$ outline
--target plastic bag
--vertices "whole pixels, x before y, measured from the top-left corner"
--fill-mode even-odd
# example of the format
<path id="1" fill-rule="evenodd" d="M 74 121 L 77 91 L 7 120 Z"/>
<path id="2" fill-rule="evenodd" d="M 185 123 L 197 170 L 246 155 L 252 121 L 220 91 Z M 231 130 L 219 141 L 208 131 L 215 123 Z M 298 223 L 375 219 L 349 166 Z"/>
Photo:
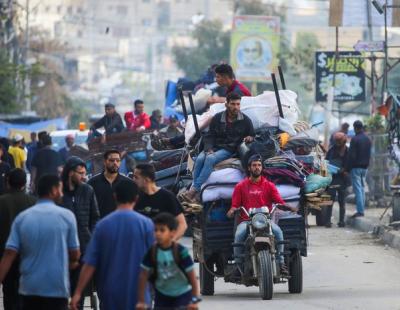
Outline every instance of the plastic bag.
<path id="1" fill-rule="evenodd" d="M 305 193 L 310 193 L 322 188 L 326 188 L 327 187 L 331 184 L 332 180 L 332 176 L 330 175 L 329 174 L 326 178 L 320 175 L 315 174 L 311 174 L 306 178 Z"/>

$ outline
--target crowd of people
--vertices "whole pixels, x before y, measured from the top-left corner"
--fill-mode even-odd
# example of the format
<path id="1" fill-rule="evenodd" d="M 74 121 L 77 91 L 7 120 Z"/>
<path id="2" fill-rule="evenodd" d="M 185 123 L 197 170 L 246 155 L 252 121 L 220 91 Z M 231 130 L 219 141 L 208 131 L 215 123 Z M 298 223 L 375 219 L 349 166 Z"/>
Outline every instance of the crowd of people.
<path id="1" fill-rule="evenodd" d="M 102 309 L 145 309 L 151 306 L 149 283 L 153 289 L 154 309 L 181 307 L 196 309 L 199 301 L 199 290 L 189 251 L 179 242 L 187 227 L 181 205 L 173 194 L 155 184 L 155 168 L 149 164 L 141 164 L 136 167 L 133 180 L 120 174 L 121 154 L 117 149 L 104 152 L 104 171 L 86 182 L 86 163 L 76 156 L 70 157 L 62 167 L 61 178 L 55 173 L 36 174 L 35 195 L 27 194 L 27 173 L 21 168 L 10 169 L 6 176 L 7 192 L 0 196 L 0 253 L 2 257 L 0 265 L 0 281 L 3 285 L 4 310 L 29 309 L 67 309 L 69 297 L 71 309 L 83 309 L 84 297 L 93 288 L 92 279 L 96 274 L 96 289 Z"/>

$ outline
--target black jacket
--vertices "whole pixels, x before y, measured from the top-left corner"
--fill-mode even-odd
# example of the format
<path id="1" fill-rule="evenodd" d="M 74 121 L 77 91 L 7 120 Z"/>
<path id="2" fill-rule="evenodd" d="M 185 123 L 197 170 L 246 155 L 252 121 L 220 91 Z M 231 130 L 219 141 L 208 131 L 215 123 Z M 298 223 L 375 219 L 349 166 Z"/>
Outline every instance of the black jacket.
<path id="1" fill-rule="evenodd" d="M 234 153 L 245 137 L 250 136 L 255 136 L 253 125 L 249 117 L 244 114 L 245 113 L 239 112 L 237 120 L 232 123 L 232 126 L 227 126 L 227 120 L 226 111 L 222 111 L 224 112 L 217 113 L 213 118 L 209 127 L 209 131 L 204 138 L 204 151 L 212 150 L 217 150 L 224 149 Z"/>
<path id="2" fill-rule="evenodd" d="M 121 116 L 117 113 L 114 114 L 114 115 L 110 117 L 106 115 L 105 115 L 99 120 L 95 123 L 93 125 L 91 128 L 92 130 L 104 127 L 105 131 L 106 134 L 121 133 L 119 132 L 123 131 L 124 127 Z"/>
<path id="3" fill-rule="evenodd" d="M 349 151 L 347 147 L 345 147 L 345 151 L 343 155 L 340 155 L 340 154 L 335 144 L 328 151 L 325 159 L 329 161 L 329 163 L 341 169 L 340 173 L 333 174 L 332 179 L 332 185 L 338 185 L 347 186 L 349 183 L 348 177 L 344 173 L 347 166 L 348 158 Z"/>
<path id="4" fill-rule="evenodd" d="M 89 243 L 91 236 L 96 224 L 100 217 L 97 202 L 93 188 L 87 184 L 82 184 L 73 192 L 64 189 L 63 203 L 62 206 L 72 211 L 75 215 L 77 221 L 78 235 L 80 244 L 81 252 L 84 253 L 87 245 Z"/>
<path id="5" fill-rule="evenodd" d="M 347 172 L 354 168 L 360 168 L 367 169 L 369 165 L 371 154 L 371 142 L 367 135 L 363 131 L 352 138 L 350 143 L 348 163 L 347 166 Z"/>

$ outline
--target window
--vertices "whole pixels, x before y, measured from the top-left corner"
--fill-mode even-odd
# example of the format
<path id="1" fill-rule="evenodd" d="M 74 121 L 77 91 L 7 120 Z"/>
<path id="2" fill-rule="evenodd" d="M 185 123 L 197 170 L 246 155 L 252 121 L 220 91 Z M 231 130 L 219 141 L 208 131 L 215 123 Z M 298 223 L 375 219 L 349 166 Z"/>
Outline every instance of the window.
<path id="1" fill-rule="evenodd" d="M 61 13 L 62 11 L 62 7 L 63 6 L 59 5 L 57 7 L 57 13 Z"/>
<path id="2" fill-rule="evenodd" d="M 151 26 L 151 19 L 145 18 L 146 19 L 142 19 L 142 26 L 149 27 L 147 26 Z"/>
<path id="3" fill-rule="evenodd" d="M 150 3 L 151 0 L 142 0 L 143 3 Z"/>
<path id="4" fill-rule="evenodd" d="M 45 12 L 48 13 L 50 12 L 50 7 L 48 4 L 45 8 Z"/>
<path id="5" fill-rule="evenodd" d="M 72 6 L 68 6 L 67 11 L 68 14 L 72 14 L 73 12 L 73 7 Z"/>
<path id="6" fill-rule="evenodd" d="M 83 11 L 82 7 L 78 7 L 77 10 L 78 15 L 79 14 L 83 13 Z"/>
<path id="7" fill-rule="evenodd" d="M 78 38 L 82 38 L 83 34 L 81 30 L 78 30 L 77 32 L 77 36 Z"/>
<path id="8" fill-rule="evenodd" d="M 122 16 L 126 16 L 128 14 L 129 8 L 126 6 L 122 5 L 118 5 L 116 8 L 116 11 L 117 15 Z"/>
<path id="9" fill-rule="evenodd" d="M 170 3 L 166 1 L 161 1 L 159 2 L 158 15 L 157 21 L 158 23 L 158 27 L 170 26 Z"/>
<path id="10" fill-rule="evenodd" d="M 125 38 L 130 37 L 130 28 L 126 27 L 114 27 L 112 28 L 113 32 L 113 36 L 119 38 Z"/>

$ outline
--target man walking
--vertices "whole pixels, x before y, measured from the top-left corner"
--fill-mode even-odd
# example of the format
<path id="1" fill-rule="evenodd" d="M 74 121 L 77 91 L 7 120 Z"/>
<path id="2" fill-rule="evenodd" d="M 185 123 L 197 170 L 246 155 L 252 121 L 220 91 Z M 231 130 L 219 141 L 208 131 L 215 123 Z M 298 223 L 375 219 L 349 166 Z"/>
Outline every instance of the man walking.
<path id="1" fill-rule="evenodd" d="M 19 168 L 23 169 L 25 168 L 25 164 L 27 157 L 27 155 L 23 147 L 23 141 L 24 139 L 22 135 L 18 134 L 16 134 L 13 139 L 13 145 L 9 147 L 8 152 L 13 158 L 15 164 L 15 168 Z"/>
<path id="2" fill-rule="evenodd" d="M 9 172 L 11 169 L 10 165 L 6 162 L 3 160 L 3 156 L 6 151 L 5 150 L 2 144 L 0 144 L 0 196 L 4 194 L 6 191 L 6 177 Z"/>
<path id="3" fill-rule="evenodd" d="M 72 212 L 56 205 L 62 198 L 62 184 L 58 176 L 52 175 L 46 175 L 40 178 L 37 189 L 39 197 L 37 204 L 19 214 L 12 225 L 11 232 L 6 245 L 4 254 L 0 264 L 0 283 L 3 281 L 18 255 L 20 259 L 20 275 L 21 273 L 19 292 L 21 296 L 21 310 L 66 310 L 68 306 L 68 299 L 70 295 L 68 269 L 76 267 L 80 256 L 76 222 Z"/>
<path id="4" fill-rule="evenodd" d="M 133 183 L 133 181 L 123 175 L 119 174 L 119 170 L 121 163 L 121 153 L 117 150 L 109 150 L 104 153 L 104 171 L 90 179 L 88 183 L 94 189 L 98 204 L 101 219 L 116 209 L 116 204 L 113 196 L 113 192 L 116 186 L 123 180 L 127 180 Z"/>
<path id="5" fill-rule="evenodd" d="M 59 152 L 60 156 L 62 160 L 63 164 L 65 164 L 70 156 L 70 153 L 71 149 L 75 144 L 75 138 L 73 134 L 70 134 L 66 136 L 65 139 L 66 146 L 60 149 Z"/>
<path id="6" fill-rule="evenodd" d="M 32 161 L 31 170 L 31 191 L 35 192 L 37 183 L 41 176 L 48 174 L 55 175 L 60 175 L 62 168 L 62 161 L 60 156 L 58 152 L 52 149 L 52 140 L 50 134 L 42 135 L 41 144 L 42 142 L 42 147 L 35 155 Z"/>
<path id="7" fill-rule="evenodd" d="M 212 172 L 214 166 L 220 162 L 229 158 L 236 152 L 239 146 L 243 141 L 247 143 L 253 141 L 255 135 L 253 125 L 251 121 L 245 114 L 240 111 L 241 96 L 235 93 L 230 93 L 227 97 L 226 110 L 215 115 L 211 122 L 208 134 L 204 138 L 204 150 L 200 153 L 196 159 L 193 174 L 193 184 L 191 189 L 187 192 L 183 194 L 184 199 L 190 201 L 199 200 L 198 196 L 200 192 L 202 184 L 206 181 Z"/>
<path id="8" fill-rule="evenodd" d="M 364 127 L 361 121 L 358 120 L 354 122 L 353 127 L 356 135 L 352 139 L 350 143 L 349 153 L 348 158 L 347 171 L 350 172 L 353 189 L 355 195 L 357 211 L 352 217 L 354 218 L 357 217 L 364 216 L 365 202 L 365 197 L 364 182 L 368 166 L 370 161 L 371 151 L 371 142 L 367 135 L 364 132 Z"/>
<path id="9" fill-rule="evenodd" d="M 62 174 L 62 178 L 64 193 L 62 204 L 62 206 L 70 210 L 74 213 L 77 223 L 81 255 L 83 256 L 86 251 L 87 244 L 89 243 L 92 233 L 96 224 L 99 219 L 99 212 L 97 202 L 93 188 L 89 185 L 85 183 L 86 177 L 86 166 L 82 159 L 73 155 L 67 161 Z M 75 290 L 81 268 L 79 267 L 70 272 L 71 292 Z M 82 298 L 80 305 L 80 309 L 83 309 L 84 298 Z"/>
<path id="10" fill-rule="evenodd" d="M 151 127 L 151 123 L 150 118 L 148 114 L 144 112 L 144 103 L 142 100 L 138 99 L 134 101 L 134 111 L 130 111 L 125 113 L 124 117 L 126 124 L 127 129 L 131 131 L 140 132 L 150 128 Z"/>
<path id="11" fill-rule="evenodd" d="M 134 310 L 137 302 L 137 287 L 141 262 L 145 254 L 154 243 L 154 226 L 151 220 L 133 210 L 137 200 L 138 188 L 132 181 L 122 180 L 115 188 L 115 196 L 117 203 L 117 210 L 98 222 L 92 238 L 90 242 L 83 260 L 84 264 L 80 276 L 77 288 L 71 302 L 71 308 L 76 310 L 84 289 L 96 271 L 96 286 L 102 310 Z M 149 302 L 149 294 L 146 294 L 146 301 Z"/>
<path id="12" fill-rule="evenodd" d="M 4 195 L 0 197 L 0 257 L 3 256 L 7 239 L 10 233 L 12 223 L 19 213 L 32 206 L 36 203 L 36 198 L 25 193 L 26 183 L 26 174 L 22 169 L 16 168 L 9 172 L 7 175 L 8 192 Z M 12 265 L 8 273 L 3 282 L 3 298 L 4 310 L 19 310 L 19 298 L 18 294 L 19 280 L 18 261 L 16 260 Z"/>
<path id="13" fill-rule="evenodd" d="M 184 216 L 182 207 L 174 194 L 167 190 L 156 185 L 155 178 L 155 170 L 153 165 L 149 164 L 140 164 L 136 166 L 134 173 L 134 180 L 140 190 L 139 198 L 135 210 L 144 215 L 153 219 L 159 214 L 164 212 L 173 215 L 178 223 L 175 235 L 175 240 L 179 240 L 184 234 L 187 228 L 186 220 Z"/>

